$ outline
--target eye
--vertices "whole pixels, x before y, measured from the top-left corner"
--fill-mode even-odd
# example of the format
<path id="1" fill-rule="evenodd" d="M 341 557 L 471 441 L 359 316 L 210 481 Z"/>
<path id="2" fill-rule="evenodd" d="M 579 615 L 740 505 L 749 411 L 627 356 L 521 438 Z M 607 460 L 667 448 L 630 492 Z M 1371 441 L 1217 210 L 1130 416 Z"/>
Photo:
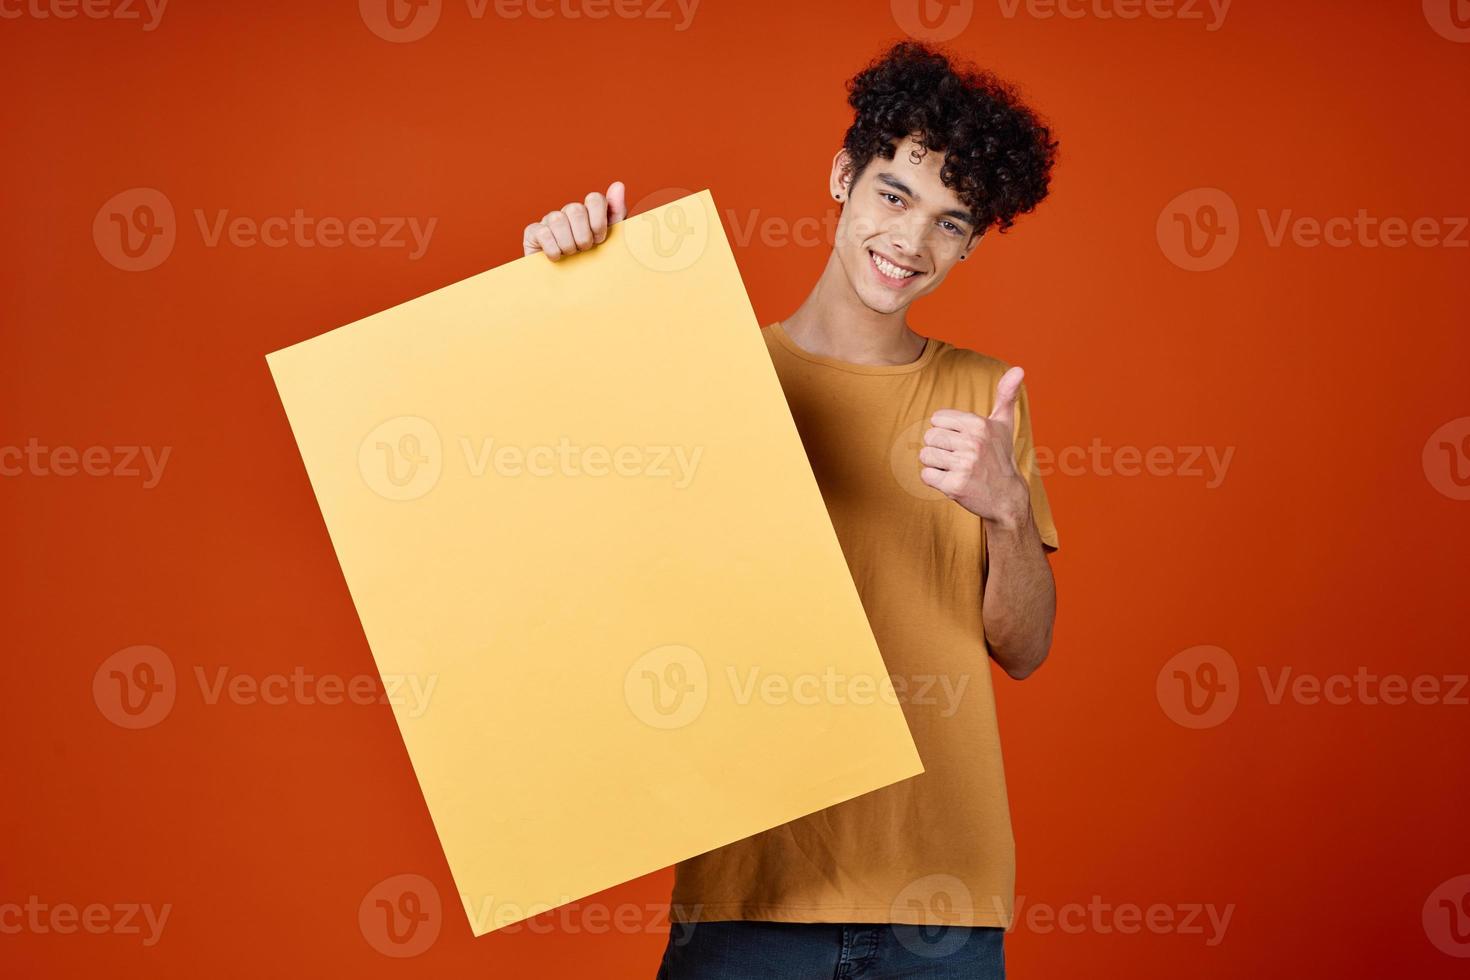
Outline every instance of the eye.
<path id="1" fill-rule="evenodd" d="M 895 194 L 888 192 L 880 192 L 880 196 L 891 203 L 897 205 L 902 204 L 902 200 Z"/>
<path id="2" fill-rule="evenodd" d="M 946 220 L 941 222 L 944 227 L 950 232 L 954 234 L 959 234 L 962 230 L 952 222 Z"/>

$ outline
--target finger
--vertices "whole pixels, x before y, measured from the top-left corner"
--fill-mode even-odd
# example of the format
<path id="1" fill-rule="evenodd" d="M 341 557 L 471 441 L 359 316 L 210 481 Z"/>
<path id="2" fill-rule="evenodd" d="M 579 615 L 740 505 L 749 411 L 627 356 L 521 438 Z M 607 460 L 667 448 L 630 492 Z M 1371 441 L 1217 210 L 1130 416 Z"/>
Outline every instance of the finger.
<path id="1" fill-rule="evenodd" d="M 530 227 L 534 228 L 534 240 L 539 251 L 543 252 L 551 261 L 556 261 L 563 257 L 562 250 L 551 231 L 544 223 L 538 223 Z"/>
<path id="2" fill-rule="evenodd" d="M 606 198 L 602 193 L 593 191 L 585 197 L 585 206 L 588 216 L 594 243 L 599 244 L 605 241 L 609 223 L 608 218 L 608 203 Z"/>
<path id="3" fill-rule="evenodd" d="M 1021 367 L 1012 367 L 1004 373 L 997 385 L 995 404 L 989 416 L 990 419 L 1001 422 L 1009 427 L 1013 423 L 1015 402 L 1025 373 Z"/>
<path id="4" fill-rule="evenodd" d="M 920 470 L 921 481 L 927 485 L 948 495 L 950 491 L 948 487 L 952 477 L 948 471 L 932 467 L 926 467 Z"/>
<path id="5" fill-rule="evenodd" d="M 594 244 L 593 235 L 586 206 L 581 203 L 568 203 L 561 211 L 566 215 L 570 226 L 572 237 L 579 251 L 590 249 Z"/>
<path id="6" fill-rule="evenodd" d="M 625 185 L 620 181 L 615 181 L 609 186 L 606 196 L 609 209 L 608 224 L 614 224 L 627 218 L 626 193 Z"/>
<path id="7" fill-rule="evenodd" d="M 931 417 L 930 422 L 935 427 L 973 435 L 979 433 L 983 428 L 982 419 L 975 414 L 952 409 L 942 409 L 934 413 Z"/>
<path id="8" fill-rule="evenodd" d="M 542 250 L 542 245 L 539 239 L 539 231 L 545 227 L 539 222 L 534 222 L 526 226 L 523 232 L 523 243 L 524 255 L 530 255 Z"/>
<path id="9" fill-rule="evenodd" d="M 560 211 L 549 212 L 543 219 L 543 222 L 549 229 L 560 250 L 563 254 L 571 254 L 577 251 L 576 244 L 572 234 L 570 222 L 565 214 Z"/>
<path id="10" fill-rule="evenodd" d="M 973 439 L 965 434 L 951 429 L 939 428 L 930 428 L 925 433 L 923 440 L 925 445 L 953 451 L 964 449 L 973 445 Z"/>
<path id="11" fill-rule="evenodd" d="M 963 461 L 959 455 L 950 451 L 926 445 L 918 454 L 919 461 L 928 467 L 949 471 L 956 469 L 962 465 Z"/>

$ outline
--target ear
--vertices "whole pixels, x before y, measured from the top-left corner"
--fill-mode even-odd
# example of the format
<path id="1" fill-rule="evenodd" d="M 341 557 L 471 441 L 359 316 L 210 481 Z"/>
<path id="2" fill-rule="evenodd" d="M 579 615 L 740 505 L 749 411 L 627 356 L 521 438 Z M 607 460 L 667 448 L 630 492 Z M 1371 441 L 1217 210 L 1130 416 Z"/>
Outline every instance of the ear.
<path id="1" fill-rule="evenodd" d="M 836 200 L 845 201 L 851 191 L 852 159 L 845 148 L 839 150 L 834 156 L 829 181 L 829 194 Z"/>

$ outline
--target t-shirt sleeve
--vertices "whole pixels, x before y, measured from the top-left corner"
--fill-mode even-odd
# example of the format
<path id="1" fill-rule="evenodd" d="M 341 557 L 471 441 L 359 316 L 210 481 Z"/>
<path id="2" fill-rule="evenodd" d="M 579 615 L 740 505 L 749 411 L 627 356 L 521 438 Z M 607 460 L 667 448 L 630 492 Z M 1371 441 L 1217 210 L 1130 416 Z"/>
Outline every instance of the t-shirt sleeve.
<path id="1" fill-rule="evenodd" d="M 1015 465 L 1029 486 L 1032 511 L 1042 542 L 1048 549 L 1056 550 L 1060 545 L 1049 502 L 1039 471 L 1031 424 L 1031 415 L 1027 390 L 1023 381 L 1019 390 L 1016 404 L 1014 444 L 1015 448 Z"/>

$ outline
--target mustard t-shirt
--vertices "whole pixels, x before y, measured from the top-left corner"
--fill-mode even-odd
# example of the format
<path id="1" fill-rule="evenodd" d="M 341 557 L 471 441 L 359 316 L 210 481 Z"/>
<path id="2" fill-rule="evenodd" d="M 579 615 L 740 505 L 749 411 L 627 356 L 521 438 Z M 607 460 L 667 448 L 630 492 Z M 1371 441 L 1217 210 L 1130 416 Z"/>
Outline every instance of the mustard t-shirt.
<path id="1" fill-rule="evenodd" d="M 764 330 L 766 343 L 865 610 L 925 768 L 924 773 L 679 863 L 671 902 L 674 921 L 884 922 L 1009 927 L 1014 903 L 1014 849 L 988 655 L 981 616 L 985 562 L 984 522 L 920 481 L 918 455 L 931 414 L 946 407 L 988 415 L 1005 363 L 931 338 L 916 361 L 898 366 L 858 365 L 808 353 L 796 345 L 777 322 Z M 1025 386 L 1016 403 L 1015 459 L 1029 485 L 1034 519 L 1044 543 L 1054 549 L 1059 542 L 1036 464 Z"/>

